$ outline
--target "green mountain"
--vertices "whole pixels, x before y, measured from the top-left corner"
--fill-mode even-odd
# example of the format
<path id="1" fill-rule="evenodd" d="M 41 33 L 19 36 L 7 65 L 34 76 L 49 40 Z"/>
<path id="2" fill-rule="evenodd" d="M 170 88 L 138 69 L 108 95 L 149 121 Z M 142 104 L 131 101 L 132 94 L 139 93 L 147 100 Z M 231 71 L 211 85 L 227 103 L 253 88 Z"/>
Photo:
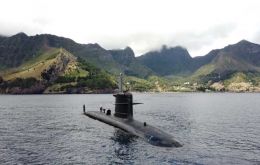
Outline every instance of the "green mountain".
<path id="1" fill-rule="evenodd" d="M 152 73 L 150 69 L 142 65 L 135 59 L 134 54 L 131 48 L 128 48 L 120 50 L 107 50 L 103 48 L 97 44 L 81 44 L 77 43 L 70 39 L 47 34 L 38 35 L 34 36 L 28 36 L 23 33 L 19 33 L 15 35 L 10 37 L 4 37 L 0 39 L 0 68 L 9 68 L 16 67 L 20 65 L 34 57 L 38 56 L 48 48 L 63 48 L 69 51 L 74 55 L 83 59 L 93 64 L 99 68 L 106 70 L 114 74 L 119 74 L 120 72 L 141 77 L 146 77 Z M 125 58 L 128 62 L 120 62 Z M 131 56 L 134 58 L 129 58 Z"/>
<path id="2" fill-rule="evenodd" d="M 5 36 L 0 35 L 0 42 L 6 38 Z"/>
<path id="3" fill-rule="evenodd" d="M 28 40 L 28 36 L 27 35 L 23 33 L 20 33 L 10 37 L 5 37 L 1 39 L 0 40 L 0 66 L 3 68 L 7 68 L 16 67 L 23 63 L 24 62 L 34 56 L 39 52 L 42 47 L 38 42 L 33 39 L 34 40 Z"/>
<path id="4" fill-rule="evenodd" d="M 198 59 L 195 58 L 196 62 L 207 61 L 207 62 L 202 65 L 199 69 L 195 71 L 194 75 L 199 76 L 205 76 L 209 75 L 214 76 L 219 76 L 224 78 L 236 72 L 253 73 L 260 73 L 260 45 L 255 44 L 244 40 L 243 40 L 235 44 L 227 46 L 222 49 L 216 50 L 215 50 L 211 52 L 205 56 Z"/>
<path id="5" fill-rule="evenodd" d="M 133 51 L 130 47 L 126 47 L 125 49 L 111 50 L 109 51 L 111 54 L 114 60 L 119 64 L 120 68 L 120 70 L 124 72 L 126 75 L 130 76 L 134 76 L 144 78 L 154 74 L 152 70 L 149 68 L 141 64 L 135 57 L 135 55 Z"/>
<path id="6" fill-rule="evenodd" d="M 156 73 L 162 76 L 179 75 L 190 75 L 195 74 L 199 75 L 200 73 L 204 75 L 216 73 L 220 74 L 225 75 L 232 72 L 260 72 L 259 68 L 260 66 L 260 45 L 255 44 L 244 40 L 242 40 L 236 44 L 227 46 L 222 49 L 213 50 L 207 54 L 208 55 L 193 58 L 192 59 L 187 50 L 181 47 L 167 48 L 164 45 L 160 51 L 155 51 L 149 52 L 137 58 L 144 65 L 148 67 Z"/>
<path id="7" fill-rule="evenodd" d="M 5 71 L 1 73 L 2 79 L 0 83 L 0 93 L 10 93 L 14 94 L 33 93 L 89 93 L 102 91 L 102 93 L 107 92 L 111 92 L 116 88 L 115 78 L 110 74 L 100 69 L 80 58 L 75 56 L 66 50 L 62 48 L 45 48 L 45 51 L 38 55 L 25 62 L 19 66 L 15 68 L 5 69 Z"/>
<path id="8" fill-rule="evenodd" d="M 247 91 L 260 91 L 260 45 L 243 40 L 233 45 L 229 45 L 223 48 L 210 51 L 207 55 L 193 58 L 191 57 L 186 49 L 182 47 L 169 47 L 164 46 L 158 51 L 152 51 L 136 58 L 133 51 L 129 46 L 124 49 L 111 50 L 107 50 L 96 44 L 79 44 L 70 39 L 47 34 L 32 36 L 28 36 L 22 32 L 10 37 L 0 36 L 0 93 L 85 93 L 112 92 L 116 87 L 116 75 L 121 72 L 125 73 L 128 86 L 127 89 L 142 91 L 192 91 L 210 89 L 208 90 Z"/>
<path id="9" fill-rule="evenodd" d="M 168 48 L 163 46 L 160 51 L 155 51 L 149 52 L 139 57 L 138 60 L 144 65 L 148 67 L 159 76 L 167 77 L 168 80 L 164 81 L 167 84 L 166 91 L 189 91 L 200 90 L 205 91 L 206 89 L 210 90 L 225 91 L 260 91 L 260 45 L 249 42 L 245 40 L 243 40 L 235 44 L 229 45 L 223 48 L 210 51 L 207 55 L 191 58 L 186 49 L 179 47 Z"/>
<path id="10" fill-rule="evenodd" d="M 207 55 L 203 56 L 198 56 L 193 58 L 192 61 L 192 68 L 193 72 L 200 68 L 202 66 L 210 63 L 218 54 L 220 50 L 221 49 L 218 49 L 210 51 Z"/>
<path id="11" fill-rule="evenodd" d="M 187 50 L 179 46 L 178 47 L 168 48 L 164 45 L 159 51 L 155 51 L 149 52 L 139 57 L 138 58 L 139 62 L 148 67 L 153 71 L 159 75 L 163 76 L 172 75 L 177 75 L 190 73 L 192 70 L 191 63 L 192 65 L 192 59 Z"/>

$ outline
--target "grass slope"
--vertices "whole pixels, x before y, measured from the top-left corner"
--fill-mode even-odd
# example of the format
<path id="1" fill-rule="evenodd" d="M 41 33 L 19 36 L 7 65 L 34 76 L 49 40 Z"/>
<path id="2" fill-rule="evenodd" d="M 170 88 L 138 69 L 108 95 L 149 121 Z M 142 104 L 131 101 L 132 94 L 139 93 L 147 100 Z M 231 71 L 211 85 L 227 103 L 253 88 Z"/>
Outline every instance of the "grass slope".
<path id="1" fill-rule="evenodd" d="M 56 48 L 50 48 L 50 49 L 46 51 L 38 56 L 31 59 L 17 68 L 14 68 L 6 70 L 3 74 L 4 81 L 5 80 L 11 80 L 17 78 L 26 78 L 33 77 L 40 80 L 42 71 L 46 69 L 52 64 L 55 62 L 55 58 L 57 57 L 60 52 L 60 50 Z"/>
<path id="2" fill-rule="evenodd" d="M 58 73 L 59 77 L 64 75 L 74 77 L 78 76 L 79 77 L 83 77 L 88 75 L 88 72 L 78 67 L 78 64 L 75 57 L 64 49 L 60 48 L 51 48 L 36 57 L 33 58 L 28 61 L 17 68 L 8 70 L 6 71 L 5 72 L 3 76 L 4 80 L 12 80 L 16 78 L 22 78 L 24 79 L 32 77 L 38 80 L 41 80 L 41 75 L 44 71 L 49 69 L 50 67 L 54 65 L 58 67 L 60 73 Z M 64 66 L 64 63 L 66 63 L 66 66 Z"/>

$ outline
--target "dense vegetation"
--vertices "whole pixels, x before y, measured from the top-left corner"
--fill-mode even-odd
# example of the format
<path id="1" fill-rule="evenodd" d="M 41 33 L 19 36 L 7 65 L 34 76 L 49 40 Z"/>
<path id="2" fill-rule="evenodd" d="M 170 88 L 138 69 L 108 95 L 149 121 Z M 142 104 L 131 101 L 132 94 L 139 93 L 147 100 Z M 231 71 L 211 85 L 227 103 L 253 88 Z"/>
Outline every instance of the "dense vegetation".
<path id="1" fill-rule="evenodd" d="M 103 92 L 112 92 L 116 87 L 115 78 L 111 74 L 107 72 L 102 69 L 98 68 L 92 64 L 81 58 L 77 58 L 68 52 L 64 49 L 51 49 L 49 50 L 43 53 L 43 54 L 31 59 L 13 71 L 14 70 L 7 71 L 7 74 L 4 75 L 6 80 L 0 77 L 0 83 L 1 93 L 18 93 L 24 93 L 27 91 L 31 93 L 39 93 L 43 92 L 48 93 L 82 93 Z"/>
<path id="2" fill-rule="evenodd" d="M 192 59 L 187 50 L 181 47 L 168 48 L 165 46 L 163 46 L 160 51 L 155 51 L 149 52 L 145 54 L 142 56 L 138 57 L 138 60 L 144 65 L 150 68 L 156 73 L 159 75 L 163 76 L 177 74 L 181 74 L 190 73 L 192 70 Z"/>
<path id="3" fill-rule="evenodd" d="M 70 39 L 47 34 L 32 36 L 28 36 L 24 33 L 20 33 L 10 37 L 4 37 L 0 36 L 0 83 L 1 93 L 39 93 L 43 92 L 48 93 L 93 93 L 112 92 L 116 87 L 116 76 L 121 72 L 126 75 L 125 90 L 162 92 L 169 91 L 260 91 L 260 45 L 243 40 L 236 44 L 227 46 L 222 49 L 214 50 L 204 56 L 192 58 L 186 49 L 181 47 L 168 47 L 164 46 L 158 51 L 149 52 L 139 57 L 135 57 L 133 50 L 129 46 L 124 49 L 112 50 L 107 50 L 96 44 L 79 44 Z"/>

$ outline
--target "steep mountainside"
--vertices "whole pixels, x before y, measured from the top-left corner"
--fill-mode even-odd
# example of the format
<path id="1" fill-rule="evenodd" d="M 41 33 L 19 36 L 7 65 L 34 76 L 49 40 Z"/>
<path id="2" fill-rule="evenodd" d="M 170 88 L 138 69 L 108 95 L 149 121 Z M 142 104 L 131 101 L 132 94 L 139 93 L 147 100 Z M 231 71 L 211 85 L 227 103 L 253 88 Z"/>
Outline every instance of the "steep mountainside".
<path id="1" fill-rule="evenodd" d="M 0 42 L 6 38 L 5 36 L 0 35 Z"/>
<path id="2" fill-rule="evenodd" d="M 124 49 L 111 50 L 107 50 L 96 44 L 79 44 L 70 39 L 47 34 L 32 36 L 28 36 L 22 32 L 10 37 L 0 36 L 0 93 L 86 93 L 88 92 L 107 89 L 111 90 L 115 88 L 115 75 L 121 72 L 125 73 L 128 77 L 130 88 L 142 91 L 185 91 L 201 89 L 205 89 L 204 87 L 200 88 L 200 85 L 212 86 L 218 90 L 223 90 L 240 91 L 260 91 L 260 85 L 259 81 L 260 73 L 260 45 L 243 40 L 235 44 L 227 46 L 223 48 L 210 51 L 207 55 L 193 58 L 191 57 L 186 49 L 181 47 L 169 47 L 164 46 L 158 51 L 152 51 L 136 58 L 133 51 L 129 46 Z"/>
<path id="3" fill-rule="evenodd" d="M 168 48 L 165 46 L 163 46 L 160 51 L 157 51 L 149 52 L 137 58 L 144 65 L 150 68 L 156 73 L 163 76 L 169 75 L 180 74 L 186 74 L 191 72 L 192 70 L 192 59 L 187 50 L 181 47 Z"/>
<path id="4" fill-rule="evenodd" d="M 130 64 L 131 62 L 135 60 L 135 55 L 133 51 L 130 47 L 127 47 L 124 49 L 111 50 L 108 52 L 110 52 L 114 60 L 115 60 L 119 63 L 123 65 L 127 65 L 126 66 Z"/>
<path id="5" fill-rule="evenodd" d="M 115 82 L 113 76 L 80 58 L 75 56 L 66 50 L 62 48 L 48 48 L 41 54 L 37 56 L 32 58 L 21 65 L 15 68 L 7 69 L 3 72 L 4 71 L 0 72 L 0 78 L 2 79 L 0 83 L 0 93 L 10 93 L 14 94 L 33 93 L 85 93 L 102 91 L 105 92 L 112 92 L 115 87 Z"/>
<path id="6" fill-rule="evenodd" d="M 197 76 L 204 76 L 210 74 L 220 74 L 224 75 L 229 74 L 235 72 L 260 72 L 260 45 L 256 44 L 243 40 L 235 44 L 227 46 L 222 49 L 218 49 L 210 51 L 207 55 L 193 58 L 191 58 L 187 50 L 180 47 L 170 48 L 164 47 L 159 51 L 149 52 L 137 58 L 144 65 L 152 69 L 156 73 L 161 76 L 178 75 L 184 75 L 182 74 Z"/>
<path id="7" fill-rule="evenodd" d="M 205 56 L 203 57 L 199 57 L 202 59 L 198 60 L 199 59 L 193 58 L 199 61 L 208 58 L 209 60 L 196 71 L 195 75 L 206 76 L 204 75 L 214 74 L 218 74 L 221 76 L 225 76 L 231 73 L 238 72 L 260 72 L 260 45 L 255 44 L 244 40 L 243 40 L 235 44 L 227 46 L 222 49 L 216 50 L 211 52 Z"/>
<path id="8" fill-rule="evenodd" d="M 49 72 L 47 71 L 52 70 L 51 76 L 49 77 L 50 81 L 51 79 L 55 80 L 58 76 L 62 76 L 71 72 L 75 72 L 75 70 L 79 69 L 77 65 L 77 58 L 65 50 L 60 48 L 61 49 L 53 48 L 49 48 L 49 50 L 47 50 L 42 54 L 24 63 L 20 66 L 16 68 L 12 69 L 6 70 L 2 75 L 5 80 L 12 80 L 18 78 L 29 78 L 31 77 L 40 80 L 43 78 L 42 76 L 44 72 Z"/>
<path id="9" fill-rule="evenodd" d="M 121 72 L 137 76 L 144 77 L 148 76 L 152 72 L 147 67 L 143 66 L 135 60 L 134 54 L 130 47 L 122 50 L 112 50 L 110 51 L 103 48 L 97 44 L 79 44 L 70 39 L 47 34 L 38 35 L 34 36 L 28 36 L 24 33 L 20 33 L 10 37 L 4 37 L 0 39 L 0 68 L 9 68 L 16 67 L 20 65 L 34 57 L 39 55 L 47 49 L 50 48 L 63 48 L 67 50 L 76 56 L 88 61 L 89 62 L 102 69 L 104 69 L 112 73 L 117 74 Z"/>
<path id="10" fill-rule="evenodd" d="M 148 76 L 153 74 L 152 70 L 147 67 L 143 65 L 136 59 L 133 50 L 129 47 L 124 48 L 126 49 L 111 50 L 109 51 L 111 54 L 113 58 L 120 66 L 120 70 L 124 72 L 126 75 L 133 76 L 141 77 L 143 78 L 148 77 Z"/>
<path id="11" fill-rule="evenodd" d="M 0 40 L 0 66 L 5 67 L 16 67 L 32 57 L 37 55 L 37 54 L 43 46 L 43 45 L 38 43 L 33 37 L 30 41 L 27 35 L 23 33 L 20 33 L 13 36 L 4 38 L 5 39 Z"/>
<path id="12" fill-rule="evenodd" d="M 192 60 L 192 70 L 195 71 L 198 69 L 202 66 L 208 64 L 217 56 L 220 51 L 221 50 L 218 49 L 210 51 L 207 55 L 203 56 L 194 57 Z"/>
<path id="13" fill-rule="evenodd" d="M 7 67 L 16 67 L 24 62 L 29 59 L 40 54 L 42 49 L 44 50 L 49 47 L 58 48 L 62 47 L 76 55 L 83 58 L 93 62 L 97 62 L 98 66 L 102 66 L 104 69 L 108 64 L 113 63 L 113 59 L 109 52 L 104 49 L 97 44 L 79 44 L 70 39 L 47 34 L 32 36 L 28 36 L 24 33 L 20 33 L 13 36 L 6 38 L 0 42 L 0 65 L 4 65 Z M 103 65 L 99 64 L 102 63 Z"/>
<path id="14" fill-rule="evenodd" d="M 240 59 L 245 61 L 246 62 L 255 66 L 260 66 L 260 57 L 259 59 L 260 53 L 260 45 L 252 43 L 248 41 L 244 40 L 243 40 L 234 45 L 230 45 L 224 48 L 223 51 L 224 52 L 228 55 L 234 57 L 236 57 Z"/>

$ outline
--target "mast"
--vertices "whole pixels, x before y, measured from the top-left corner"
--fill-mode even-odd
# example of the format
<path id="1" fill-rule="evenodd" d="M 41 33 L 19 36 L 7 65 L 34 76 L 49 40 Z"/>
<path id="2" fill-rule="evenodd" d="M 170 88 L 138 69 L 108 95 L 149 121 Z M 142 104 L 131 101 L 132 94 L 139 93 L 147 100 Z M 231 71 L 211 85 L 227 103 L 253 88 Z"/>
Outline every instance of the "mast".
<path id="1" fill-rule="evenodd" d="M 118 86 L 119 88 L 119 93 L 123 93 L 123 75 L 124 74 L 120 73 Z"/>
<path id="2" fill-rule="evenodd" d="M 116 97 L 115 104 L 115 114 L 114 114 L 116 117 L 132 119 L 133 117 L 133 101 L 132 94 L 127 92 L 124 92 L 123 89 L 123 75 L 121 72 L 120 75 L 118 79 L 118 84 L 119 92 L 116 94 L 114 94 L 115 99 Z"/>

